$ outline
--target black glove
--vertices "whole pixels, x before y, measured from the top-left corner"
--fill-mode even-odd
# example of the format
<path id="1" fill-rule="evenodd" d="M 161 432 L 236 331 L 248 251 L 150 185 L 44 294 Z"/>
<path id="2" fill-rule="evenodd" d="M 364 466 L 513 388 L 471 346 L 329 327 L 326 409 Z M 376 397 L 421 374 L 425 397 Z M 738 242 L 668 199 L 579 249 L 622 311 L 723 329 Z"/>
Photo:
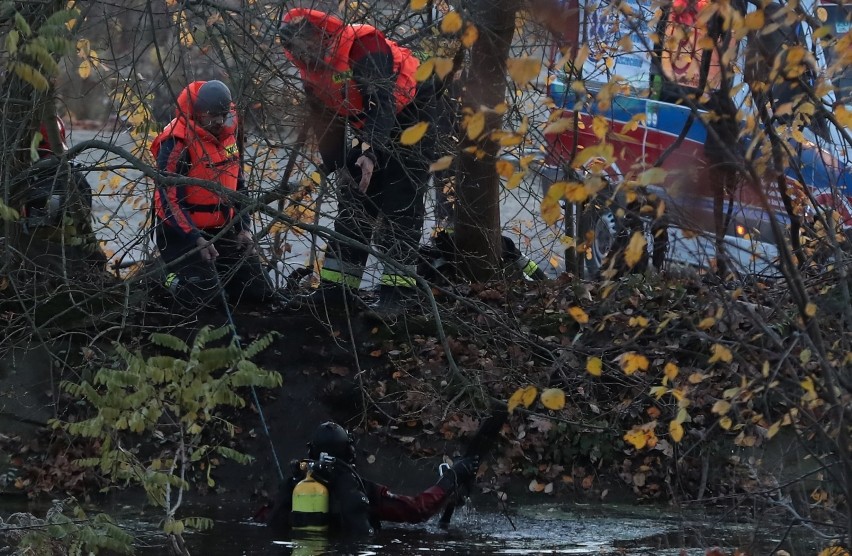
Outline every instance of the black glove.
<path id="1" fill-rule="evenodd" d="M 456 460 L 452 466 L 445 472 L 437 484 L 447 492 L 454 492 L 459 486 L 471 481 L 475 476 L 479 466 L 479 458 L 469 456 Z"/>

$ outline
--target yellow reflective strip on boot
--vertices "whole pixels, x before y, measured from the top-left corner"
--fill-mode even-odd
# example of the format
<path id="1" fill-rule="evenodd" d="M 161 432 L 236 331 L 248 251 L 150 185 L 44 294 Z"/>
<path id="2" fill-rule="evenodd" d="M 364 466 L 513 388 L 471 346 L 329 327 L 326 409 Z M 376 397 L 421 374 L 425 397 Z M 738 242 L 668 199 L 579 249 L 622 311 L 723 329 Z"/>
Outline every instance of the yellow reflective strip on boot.
<path id="1" fill-rule="evenodd" d="M 324 281 L 340 284 L 356 289 L 360 287 L 361 277 L 345 274 L 339 271 L 326 268 L 322 268 L 320 272 L 320 279 Z"/>
<path id="2" fill-rule="evenodd" d="M 532 277 L 535 272 L 540 268 L 534 261 L 530 260 L 523 268 L 522 271 L 525 276 Z"/>
<path id="3" fill-rule="evenodd" d="M 415 278 L 408 276 L 395 275 L 383 274 L 380 281 L 381 285 L 390 286 L 416 288 L 416 282 Z"/>

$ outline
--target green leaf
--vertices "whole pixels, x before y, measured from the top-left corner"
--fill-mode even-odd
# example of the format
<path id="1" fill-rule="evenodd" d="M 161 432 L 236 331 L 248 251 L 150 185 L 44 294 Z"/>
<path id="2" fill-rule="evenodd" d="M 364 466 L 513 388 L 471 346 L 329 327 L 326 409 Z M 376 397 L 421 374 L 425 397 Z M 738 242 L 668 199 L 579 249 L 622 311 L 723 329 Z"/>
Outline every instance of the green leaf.
<path id="1" fill-rule="evenodd" d="M 181 339 L 169 334 L 159 333 L 152 333 L 150 337 L 151 342 L 161 347 L 165 347 L 182 353 L 188 353 L 190 350 L 189 346 Z"/>
<path id="2" fill-rule="evenodd" d="M 58 75 L 59 71 L 59 66 L 45 46 L 37 39 L 24 46 L 23 50 L 26 54 L 38 61 L 41 66 L 41 68 L 47 75 L 54 76 Z"/>
<path id="3" fill-rule="evenodd" d="M 16 221 L 20 218 L 20 214 L 14 209 L 8 206 L 0 200 L 0 219 L 10 221 Z"/>
<path id="4" fill-rule="evenodd" d="M 208 530 L 212 528 L 215 522 L 211 519 L 203 517 L 188 517 L 183 519 L 184 524 L 187 528 L 194 529 L 199 531 Z"/>
<path id="5" fill-rule="evenodd" d="M 33 34 L 30 26 L 24 17 L 19 12 L 15 12 L 14 17 L 15 22 L 15 26 L 21 33 L 25 37 L 29 37 Z"/>
<path id="6" fill-rule="evenodd" d="M 13 29 L 7 34 L 5 42 L 6 49 L 9 55 L 14 55 L 17 51 L 20 36 L 18 31 Z"/>
<path id="7" fill-rule="evenodd" d="M 45 92 L 49 89 L 49 84 L 44 75 L 31 65 L 20 62 L 14 62 L 9 64 L 14 73 L 23 81 L 31 85 L 36 91 Z"/>

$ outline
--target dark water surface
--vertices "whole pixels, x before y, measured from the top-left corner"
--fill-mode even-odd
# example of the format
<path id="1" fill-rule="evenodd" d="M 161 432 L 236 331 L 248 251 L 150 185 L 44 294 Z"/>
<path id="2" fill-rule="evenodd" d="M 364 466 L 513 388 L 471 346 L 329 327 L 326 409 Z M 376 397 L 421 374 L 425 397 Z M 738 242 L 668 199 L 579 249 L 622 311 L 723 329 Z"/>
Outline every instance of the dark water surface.
<path id="1" fill-rule="evenodd" d="M 436 518 L 419 525 L 387 525 L 372 538 L 360 541 L 333 540 L 320 537 L 286 537 L 248 519 L 218 517 L 212 531 L 186 534 L 190 551 L 195 556 L 279 555 L 284 556 L 363 556 L 380 555 L 397 556 L 433 553 L 452 555 L 488 556 L 493 555 L 679 555 L 703 555 L 707 546 L 721 546 L 730 554 L 736 547 L 752 555 L 770 554 L 777 545 L 783 530 L 775 532 L 761 525 L 724 523 L 707 516 L 691 519 L 657 508 L 569 506 L 542 505 L 511 509 L 510 516 L 490 511 L 460 509 L 447 530 L 438 527 Z M 142 556 L 164 555 L 165 549 L 159 544 L 139 551 Z M 791 550 L 792 554 L 816 553 Z M 785 542 L 784 547 L 789 550 L 794 549 Z"/>
<path id="2" fill-rule="evenodd" d="M 431 554 L 483 556 L 502 555 L 540 555 L 703 556 L 707 547 L 719 546 L 729 555 L 737 548 L 752 556 L 767 555 L 783 548 L 793 556 L 817 554 L 818 549 L 806 535 L 793 531 L 794 544 L 787 537 L 790 530 L 768 518 L 742 523 L 735 523 L 704 512 L 681 512 L 665 506 L 631 506 L 611 504 L 586 505 L 569 503 L 511 507 L 507 515 L 481 504 L 472 509 L 468 506 L 457 510 L 448 529 L 439 528 L 437 516 L 425 524 L 411 525 L 388 524 L 372 538 L 357 541 L 316 537 L 291 537 L 254 522 L 250 517 L 254 508 L 240 501 L 213 506 L 184 507 L 181 516 L 206 516 L 215 520 L 214 528 L 204 532 L 185 532 L 185 537 L 191 556 L 236 556 L 261 555 L 284 556 L 399 556 Z M 142 556 L 164 556 L 168 554 L 163 534 L 159 529 L 159 516 L 153 509 L 140 504 L 114 503 L 89 509 L 90 513 L 105 511 L 137 538 L 137 555 Z M 30 512 L 42 518 L 47 507 L 42 504 L 34 505 L 19 497 L 10 498 L 0 495 L 0 516 L 5 518 L 17 511 Z"/>

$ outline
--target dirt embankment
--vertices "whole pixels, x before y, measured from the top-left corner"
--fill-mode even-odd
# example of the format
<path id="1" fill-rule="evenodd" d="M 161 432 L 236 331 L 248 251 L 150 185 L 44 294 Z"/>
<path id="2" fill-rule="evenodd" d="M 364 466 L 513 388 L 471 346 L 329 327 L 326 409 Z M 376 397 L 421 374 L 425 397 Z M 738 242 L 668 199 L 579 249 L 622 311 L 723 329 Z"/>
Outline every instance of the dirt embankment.
<path id="1" fill-rule="evenodd" d="M 441 320 L 417 315 L 389 324 L 356 316 L 276 313 L 242 308 L 235 312 L 236 327 L 247 341 L 272 331 L 278 334 L 271 346 L 256 357 L 258 365 L 282 373 L 284 386 L 273 391 L 260 390 L 261 408 L 281 463 L 303 456 L 311 432 L 320 423 L 331 418 L 355 431 L 363 475 L 407 492 L 430 485 L 443 455 L 460 452 L 476 428 L 490 398 L 522 400 L 480 473 L 480 490 L 501 491 L 514 479 L 509 494 L 604 500 L 709 500 L 721 503 L 756 497 L 783 484 L 799 511 L 824 512 L 842 511 L 845 503 L 830 483 L 784 483 L 797 472 L 809 446 L 795 441 L 798 431 L 817 424 L 796 420 L 803 415 L 818 416 L 835 410 L 820 398 L 820 369 L 814 353 L 805 343 L 788 345 L 785 339 L 801 326 L 783 288 L 716 283 L 685 278 L 633 276 L 611 284 L 582 283 L 565 276 L 553 282 L 459 286 L 454 296 L 440 295 Z M 233 446 L 257 458 L 247 467 L 226 463 L 214 470 L 215 492 L 230 491 L 260 501 L 275 489 L 277 474 L 258 411 L 252 406 L 227 416 L 238 425 Z M 58 477 L 44 474 L 43 468 L 63 469 L 72 452 L 56 438 L 28 450 L 48 454 L 22 470 L 30 491 L 64 488 Z M 204 320 L 144 315 L 136 325 L 189 337 Z M 826 331 L 839 314 L 832 290 L 813 295 Z M 565 394 L 565 404 L 545 404 L 538 395 L 546 387 Z M 815 488 L 821 493 L 818 505 L 806 501 Z M 831 361 L 843 361 L 843 356 L 831 352 Z M 819 446 L 830 457 L 832 446 Z M 810 459 L 817 469 L 824 460 Z"/>

